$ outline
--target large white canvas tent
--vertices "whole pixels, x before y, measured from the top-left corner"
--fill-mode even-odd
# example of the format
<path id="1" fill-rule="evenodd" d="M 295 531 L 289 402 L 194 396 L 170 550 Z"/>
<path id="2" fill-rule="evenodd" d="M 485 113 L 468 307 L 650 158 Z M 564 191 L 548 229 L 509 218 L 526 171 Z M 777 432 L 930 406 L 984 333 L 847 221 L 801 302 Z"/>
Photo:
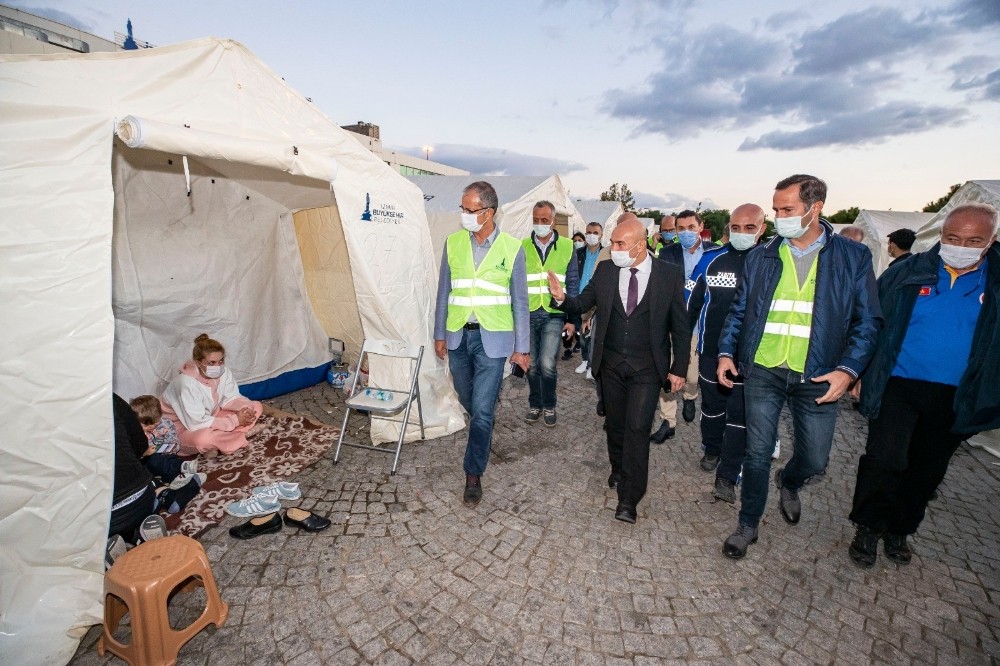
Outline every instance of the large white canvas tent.
<path id="1" fill-rule="evenodd" d="M 939 241 L 941 232 L 941 228 L 947 215 L 957 206 L 969 203 L 987 203 L 1000 211 L 1000 180 L 972 180 L 966 182 L 951 198 L 947 204 L 938 212 L 934 214 L 917 232 L 917 240 L 913 248 L 914 252 L 926 250 Z M 1000 457 L 1000 430 L 992 430 L 969 439 L 970 444 L 984 448 L 994 455 Z"/>
<path id="2" fill-rule="evenodd" d="M 892 232 L 901 229 L 908 228 L 916 232 L 934 215 L 930 213 L 897 211 L 884 211 L 861 209 L 852 226 L 860 228 L 864 234 L 863 243 L 871 250 L 876 277 L 880 275 L 888 266 L 892 260 L 887 251 L 888 240 L 887 235 Z"/>
<path id="3" fill-rule="evenodd" d="M 103 554 L 111 504 L 114 460 L 111 396 L 113 387 L 125 397 L 158 390 L 190 353 L 192 337 L 205 330 L 227 344 L 227 362 L 240 382 L 296 381 L 296 373 L 312 372 L 327 360 L 327 338 L 388 337 L 429 345 L 436 269 L 420 191 L 353 140 L 237 42 L 209 39 L 150 50 L 80 55 L 0 57 L 0 208 L 0 268 L 5 320 L 2 353 L 4 398 L 0 434 L 0 662 L 19 665 L 66 663 L 86 629 L 102 619 Z M 421 385 L 429 437 L 439 436 L 463 427 L 444 367 L 425 353 Z M 372 381 L 390 383 L 401 371 L 392 364 L 371 367 Z"/>
<path id="4" fill-rule="evenodd" d="M 461 229 L 459 209 L 464 188 L 471 183 L 482 180 L 489 182 L 497 192 L 499 204 L 497 223 L 501 230 L 519 239 L 529 237 L 532 226 L 532 213 L 535 203 L 541 200 L 551 201 L 556 208 L 556 225 L 560 232 L 570 236 L 577 231 L 584 232 L 585 223 L 570 198 L 558 175 L 533 177 L 515 176 L 411 176 L 407 177 L 424 193 L 425 206 L 435 255 L 439 262 L 447 235 Z"/>
<path id="5" fill-rule="evenodd" d="M 573 202 L 586 224 L 595 223 L 602 224 L 602 244 L 607 246 L 610 242 L 610 234 L 617 222 L 618 217 L 625 212 L 620 201 L 585 200 L 578 199 Z"/>

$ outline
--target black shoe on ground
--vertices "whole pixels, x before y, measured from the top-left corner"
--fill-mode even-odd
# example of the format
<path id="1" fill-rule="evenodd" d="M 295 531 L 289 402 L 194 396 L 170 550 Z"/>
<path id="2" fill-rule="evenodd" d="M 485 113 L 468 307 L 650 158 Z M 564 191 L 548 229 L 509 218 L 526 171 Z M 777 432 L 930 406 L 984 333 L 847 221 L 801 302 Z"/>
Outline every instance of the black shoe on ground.
<path id="1" fill-rule="evenodd" d="M 713 496 L 720 500 L 731 504 L 735 504 L 736 496 L 735 484 L 727 479 L 718 476 L 715 481 L 713 492 Z"/>
<path id="2" fill-rule="evenodd" d="M 689 423 L 694 421 L 696 414 L 696 407 L 695 400 L 690 400 L 684 399 L 683 402 L 682 415 L 685 421 Z"/>
<path id="3" fill-rule="evenodd" d="M 912 556 L 912 552 L 907 542 L 907 536 L 888 533 L 883 534 L 884 550 L 886 557 L 897 564 L 904 565 L 909 564 Z"/>
<path id="4" fill-rule="evenodd" d="M 538 408 L 529 408 L 526 413 L 524 418 L 527 422 L 531 423 L 535 423 L 541 418 L 542 414 L 542 409 Z"/>
<path id="5" fill-rule="evenodd" d="M 723 545 L 723 554 L 732 559 L 740 559 L 744 557 L 749 546 L 758 541 L 758 528 L 739 524 L 737 530 L 726 539 Z"/>
<path id="6" fill-rule="evenodd" d="M 243 540 L 252 538 L 263 535 L 275 533 L 281 531 L 282 527 L 282 520 L 280 514 L 276 512 L 274 513 L 252 518 L 248 521 L 230 529 L 229 533 L 232 537 Z"/>
<path id="7" fill-rule="evenodd" d="M 675 436 L 675 429 L 670 426 L 668 422 L 664 420 L 657 431 L 650 436 L 650 441 L 655 444 L 661 444 Z"/>
<path id="8" fill-rule="evenodd" d="M 598 401 L 596 405 L 596 412 L 599 417 L 605 417 L 605 407 L 603 401 Z"/>
<path id="9" fill-rule="evenodd" d="M 554 427 L 557 423 L 557 418 L 555 409 L 544 409 L 543 412 L 543 419 L 544 425 L 550 427 Z"/>
<path id="10" fill-rule="evenodd" d="M 856 529 L 854 539 L 849 547 L 848 552 L 852 560 L 857 564 L 865 568 L 869 568 L 873 567 L 877 559 L 877 547 L 881 536 L 879 532 L 864 526 L 859 525 Z"/>
<path id="11" fill-rule="evenodd" d="M 617 488 L 620 481 L 620 474 L 616 471 L 611 471 L 613 472 L 609 475 L 607 483 L 609 488 L 613 489 Z"/>
<path id="12" fill-rule="evenodd" d="M 563 360 L 568 360 L 572 358 L 573 354 L 573 350 L 571 349 L 567 349 L 563 352 L 562 357 Z"/>
<path id="13" fill-rule="evenodd" d="M 466 484 L 463 497 L 463 502 L 470 507 L 476 506 L 480 501 L 482 497 L 482 489 L 479 476 L 473 475 L 467 475 Z"/>
<path id="14" fill-rule="evenodd" d="M 774 481 L 780 492 L 779 506 L 780 512 L 784 520 L 791 525 L 795 525 L 799 522 L 801 513 L 801 504 L 798 491 L 793 491 L 784 487 L 782 480 L 782 473 L 784 468 L 779 468 L 776 472 Z"/>
<path id="15" fill-rule="evenodd" d="M 718 466 L 720 462 L 721 456 L 707 453 L 703 455 L 700 461 L 700 465 L 701 469 L 707 472 L 714 471 Z"/>
<path id="16" fill-rule="evenodd" d="M 620 502 L 619 503 L 616 508 L 615 519 L 617 520 L 632 524 L 636 523 L 637 517 L 636 508 L 630 505 Z"/>

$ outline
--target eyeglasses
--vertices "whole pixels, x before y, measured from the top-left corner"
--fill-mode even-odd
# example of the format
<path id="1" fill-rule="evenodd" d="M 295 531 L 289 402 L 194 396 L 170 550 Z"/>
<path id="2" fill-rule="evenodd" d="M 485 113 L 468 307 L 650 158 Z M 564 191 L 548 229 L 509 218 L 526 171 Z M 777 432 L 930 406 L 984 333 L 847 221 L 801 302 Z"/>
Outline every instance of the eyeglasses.
<path id="1" fill-rule="evenodd" d="M 469 210 L 463 207 L 464 206 L 459 206 L 460 211 L 467 214 L 473 214 L 477 215 L 483 211 L 491 209 L 489 207 L 483 207 L 479 209 L 475 210 Z"/>

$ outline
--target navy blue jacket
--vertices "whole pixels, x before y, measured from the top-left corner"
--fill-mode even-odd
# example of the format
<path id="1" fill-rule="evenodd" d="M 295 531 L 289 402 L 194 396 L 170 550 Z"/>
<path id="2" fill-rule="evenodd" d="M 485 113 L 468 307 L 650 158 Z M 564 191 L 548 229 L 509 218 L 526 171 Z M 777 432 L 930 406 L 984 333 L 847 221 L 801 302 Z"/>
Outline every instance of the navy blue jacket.
<path id="1" fill-rule="evenodd" d="M 960 381 L 954 400 L 956 417 L 953 432 L 970 436 L 979 432 L 1000 428 L 1000 298 L 1000 247 L 995 243 L 987 253 L 988 265 L 987 281 L 982 308 L 976 326 L 967 367 Z M 874 356 L 863 377 L 860 410 L 869 419 L 877 418 L 885 387 L 894 370 L 920 288 L 924 286 L 937 284 L 939 277 L 939 243 L 926 252 L 915 255 L 888 268 L 878 280 L 878 289 L 881 306 L 886 318 L 885 327 L 879 335 Z M 948 354 L 947 340 L 941 340 L 941 354 Z"/>
<path id="2" fill-rule="evenodd" d="M 821 218 L 827 240 L 819 253 L 810 340 L 803 375 L 804 381 L 839 369 L 857 378 L 871 359 L 882 320 L 871 253 L 866 246 L 835 234 L 831 225 Z M 779 253 L 782 237 L 776 236 L 749 251 L 733 302 L 719 338 L 719 357 L 735 357 L 739 374 L 750 377 L 774 294 L 781 276 L 783 266 Z"/>

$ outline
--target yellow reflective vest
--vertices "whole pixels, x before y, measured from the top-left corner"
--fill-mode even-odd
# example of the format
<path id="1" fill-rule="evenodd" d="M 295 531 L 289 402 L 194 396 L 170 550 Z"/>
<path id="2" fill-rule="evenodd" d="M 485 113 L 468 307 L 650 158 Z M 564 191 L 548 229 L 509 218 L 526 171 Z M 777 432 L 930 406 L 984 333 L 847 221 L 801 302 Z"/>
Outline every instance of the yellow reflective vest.
<path id="1" fill-rule="evenodd" d="M 462 230 L 448 236 L 446 243 L 451 282 L 451 290 L 449 294 L 446 327 L 449 332 L 458 332 L 468 321 L 473 313 L 481 327 L 490 331 L 513 331 L 513 316 L 511 304 L 510 282 L 515 260 L 521 245 L 514 237 L 503 232 L 499 232 L 477 270 L 473 258 L 472 242 L 468 231 Z"/>
<path id="2" fill-rule="evenodd" d="M 765 324 L 764 333 L 754 359 L 757 364 L 771 368 L 786 364 L 789 369 L 800 373 L 804 371 L 810 339 L 818 259 L 818 251 L 814 258 L 804 284 L 800 287 L 793 257 L 787 244 L 782 243 L 778 251 L 782 261 L 782 271 Z"/>
<path id="3" fill-rule="evenodd" d="M 551 297 L 548 282 L 547 271 L 552 270 L 559 280 L 565 293 L 566 285 L 566 273 L 570 261 L 574 260 L 574 247 L 570 239 L 560 237 L 554 240 L 554 246 L 549 251 L 544 263 L 542 262 L 532 235 L 522 241 L 525 255 L 529 303 L 528 307 L 529 313 L 541 308 L 551 313 L 559 314 L 560 311 L 550 307 Z"/>

